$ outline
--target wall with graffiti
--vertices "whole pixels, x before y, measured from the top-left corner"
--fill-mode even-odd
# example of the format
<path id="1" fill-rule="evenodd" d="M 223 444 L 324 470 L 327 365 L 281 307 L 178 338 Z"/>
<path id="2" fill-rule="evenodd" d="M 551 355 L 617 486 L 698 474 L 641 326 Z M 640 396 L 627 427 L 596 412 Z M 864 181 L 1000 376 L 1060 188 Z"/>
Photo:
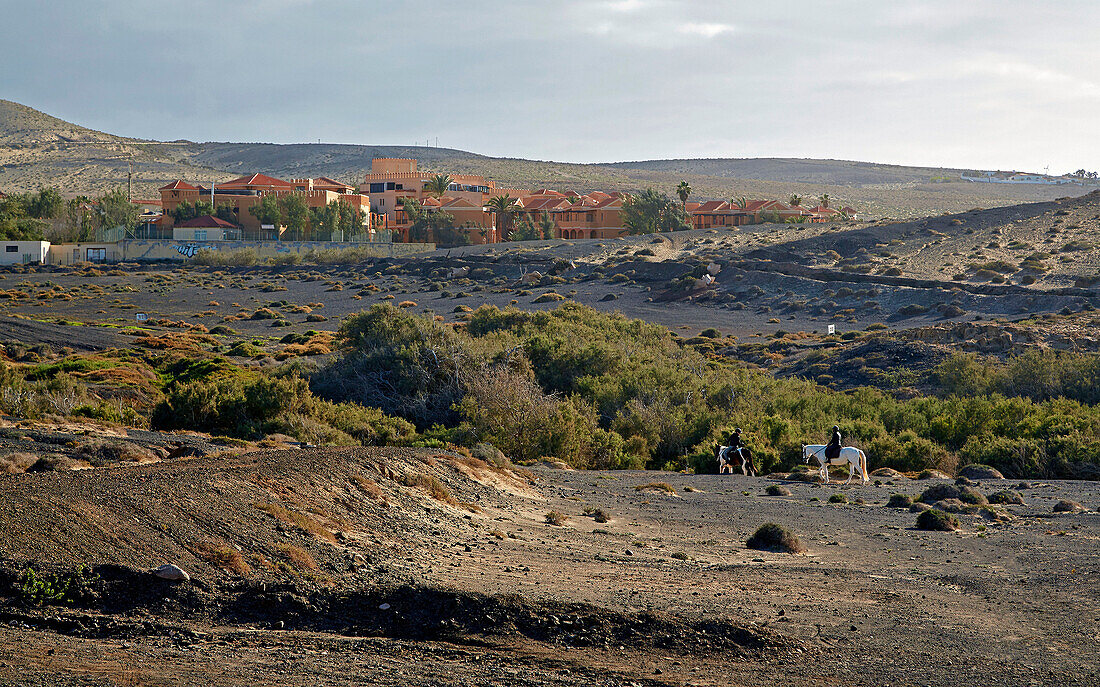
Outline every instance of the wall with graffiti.
<path id="1" fill-rule="evenodd" d="M 51 264 L 65 265 L 83 262 L 114 262 L 171 260 L 188 261 L 204 250 L 222 253 L 239 251 L 247 248 L 255 252 L 259 259 L 273 258 L 280 255 L 301 254 L 316 251 L 351 248 L 361 250 L 374 257 L 402 257 L 433 250 L 435 246 L 430 243 L 387 243 L 311 241 L 215 241 L 149 240 L 131 239 L 114 243 L 54 244 L 49 247 L 49 260 Z"/>

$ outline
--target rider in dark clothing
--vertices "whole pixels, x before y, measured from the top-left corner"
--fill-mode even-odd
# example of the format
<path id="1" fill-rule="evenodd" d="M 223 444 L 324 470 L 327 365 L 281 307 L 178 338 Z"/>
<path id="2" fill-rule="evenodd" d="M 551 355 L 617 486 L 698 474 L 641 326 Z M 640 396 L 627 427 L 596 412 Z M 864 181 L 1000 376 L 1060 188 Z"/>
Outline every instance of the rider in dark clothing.
<path id="1" fill-rule="evenodd" d="M 737 428 L 731 436 L 729 442 L 729 446 L 733 449 L 739 449 L 745 446 L 741 438 L 741 429 Z"/>
<path id="2" fill-rule="evenodd" d="M 840 455 L 842 437 L 838 426 L 834 425 L 832 432 L 832 435 L 825 449 L 825 455 L 827 459 L 835 459 Z"/>

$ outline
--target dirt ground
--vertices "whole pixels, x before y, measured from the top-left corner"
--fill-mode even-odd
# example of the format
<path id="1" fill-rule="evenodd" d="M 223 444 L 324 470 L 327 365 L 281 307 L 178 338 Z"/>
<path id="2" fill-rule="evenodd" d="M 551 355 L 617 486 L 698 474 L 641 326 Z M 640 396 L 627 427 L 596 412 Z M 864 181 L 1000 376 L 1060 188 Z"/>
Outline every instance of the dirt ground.
<path id="1" fill-rule="evenodd" d="M 822 485 L 764 477 L 496 468 L 453 454 L 391 449 L 308 449 L 189 459 L 79 471 L 0 476 L 0 637 L 0 680 L 7 684 L 190 684 L 795 685 L 1098 684 L 1100 492 L 1095 482 L 980 482 L 979 492 L 1018 488 L 1025 504 L 1000 507 L 1004 520 L 963 514 L 957 533 L 915 530 L 916 514 L 884 505 L 892 493 L 915 495 L 938 481 L 883 477 L 866 485 Z M 19 590 L 29 560 L 44 572 L 93 565 L 99 576 L 86 597 L 36 606 Z M 789 526 L 809 549 L 803 556 L 749 550 L 743 542 L 762 522 Z M 140 572 L 169 561 L 191 572 L 193 581 L 172 585 Z M 1063 499 L 1080 502 L 1089 512 L 1053 513 L 1053 505 Z M 226 552 L 237 551 L 249 570 L 232 573 Z M 309 553 L 315 568 L 286 553 L 292 547 Z M 790 496 L 767 496 L 765 487 L 786 485 Z M 560 527 L 546 522 L 550 510 L 567 516 Z M 447 497 L 431 497 L 430 479 L 437 479 Z M 608 523 L 583 514 L 602 509 Z M 199 542 L 220 546 L 220 559 Z M 833 494 L 844 494 L 848 503 L 830 503 Z"/>

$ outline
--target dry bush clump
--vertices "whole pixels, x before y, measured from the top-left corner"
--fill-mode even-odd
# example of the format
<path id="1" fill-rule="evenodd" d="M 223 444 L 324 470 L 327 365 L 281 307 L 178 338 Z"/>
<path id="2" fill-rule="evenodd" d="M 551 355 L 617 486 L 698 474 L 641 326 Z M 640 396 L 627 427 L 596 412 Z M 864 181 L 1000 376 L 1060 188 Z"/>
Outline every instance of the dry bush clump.
<path id="1" fill-rule="evenodd" d="M 751 549 L 781 553 L 804 553 L 806 548 L 795 534 L 786 528 L 774 523 L 764 523 L 746 542 L 746 546 Z"/>
<path id="2" fill-rule="evenodd" d="M 316 572 L 320 570 L 320 567 L 310 553 L 301 547 L 285 544 L 278 544 L 277 549 L 282 556 L 298 571 L 311 572 Z"/>
<path id="3" fill-rule="evenodd" d="M 772 496 L 791 496 L 792 492 L 788 488 L 778 485 L 769 485 L 766 490 L 766 494 Z"/>
<path id="4" fill-rule="evenodd" d="M 1021 494 L 1015 490 L 1006 489 L 991 494 L 988 498 L 988 502 L 992 504 L 1006 504 L 1023 505 L 1024 501 Z"/>
<path id="5" fill-rule="evenodd" d="M 197 542 L 191 548 L 197 557 L 209 563 L 226 571 L 246 578 L 251 574 L 252 570 L 239 551 L 231 546 L 224 544 L 215 544 L 211 542 Z"/>
<path id="6" fill-rule="evenodd" d="M 924 490 L 918 499 L 921 502 L 931 504 L 946 499 L 960 499 L 961 492 L 958 487 L 950 484 L 936 484 Z"/>
<path id="7" fill-rule="evenodd" d="M 79 445 L 74 453 L 76 457 L 87 461 L 96 467 L 115 462 L 150 462 L 160 457 L 151 450 L 130 442 L 122 441 L 114 441 L 92 440 Z"/>
<path id="8" fill-rule="evenodd" d="M 959 521 L 954 515 L 935 509 L 930 509 L 920 513 L 916 522 L 918 529 L 932 531 L 954 531 L 959 529 Z"/>
<path id="9" fill-rule="evenodd" d="M 545 523 L 556 526 L 563 526 L 568 520 L 568 516 L 563 513 L 556 511 L 551 511 L 545 514 Z"/>
<path id="10" fill-rule="evenodd" d="M 371 498 L 384 504 L 388 505 L 389 501 L 388 497 L 378 484 L 372 480 L 362 475 L 357 474 L 352 477 L 361 490 Z"/>
<path id="11" fill-rule="evenodd" d="M 10 474 L 17 474 L 26 472 L 28 468 L 35 464 L 39 459 L 37 455 L 25 452 L 14 452 L 0 456 L 0 471 Z"/>
<path id="12" fill-rule="evenodd" d="M 610 521 L 610 517 L 603 509 L 595 507 L 586 507 L 583 511 L 584 515 L 592 517 L 596 523 L 606 523 Z"/>
<path id="13" fill-rule="evenodd" d="M 892 508 L 908 508 L 915 502 L 911 496 L 903 494 L 893 494 L 887 502 L 886 506 Z"/>
<path id="14" fill-rule="evenodd" d="M 1080 503 L 1070 500 L 1061 500 L 1053 506 L 1053 512 L 1062 513 L 1062 512 L 1071 513 L 1076 513 L 1085 512 L 1087 509 L 1083 507 Z"/>

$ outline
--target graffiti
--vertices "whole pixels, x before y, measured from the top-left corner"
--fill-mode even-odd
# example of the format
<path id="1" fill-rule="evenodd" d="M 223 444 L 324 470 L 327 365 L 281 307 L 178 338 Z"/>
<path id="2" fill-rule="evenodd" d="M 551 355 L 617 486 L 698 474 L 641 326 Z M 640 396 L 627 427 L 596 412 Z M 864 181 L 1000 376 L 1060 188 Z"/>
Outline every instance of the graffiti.
<path id="1" fill-rule="evenodd" d="M 189 244 L 175 246 L 176 250 L 182 255 L 189 258 L 193 258 L 201 247 L 195 243 L 187 243 Z"/>

